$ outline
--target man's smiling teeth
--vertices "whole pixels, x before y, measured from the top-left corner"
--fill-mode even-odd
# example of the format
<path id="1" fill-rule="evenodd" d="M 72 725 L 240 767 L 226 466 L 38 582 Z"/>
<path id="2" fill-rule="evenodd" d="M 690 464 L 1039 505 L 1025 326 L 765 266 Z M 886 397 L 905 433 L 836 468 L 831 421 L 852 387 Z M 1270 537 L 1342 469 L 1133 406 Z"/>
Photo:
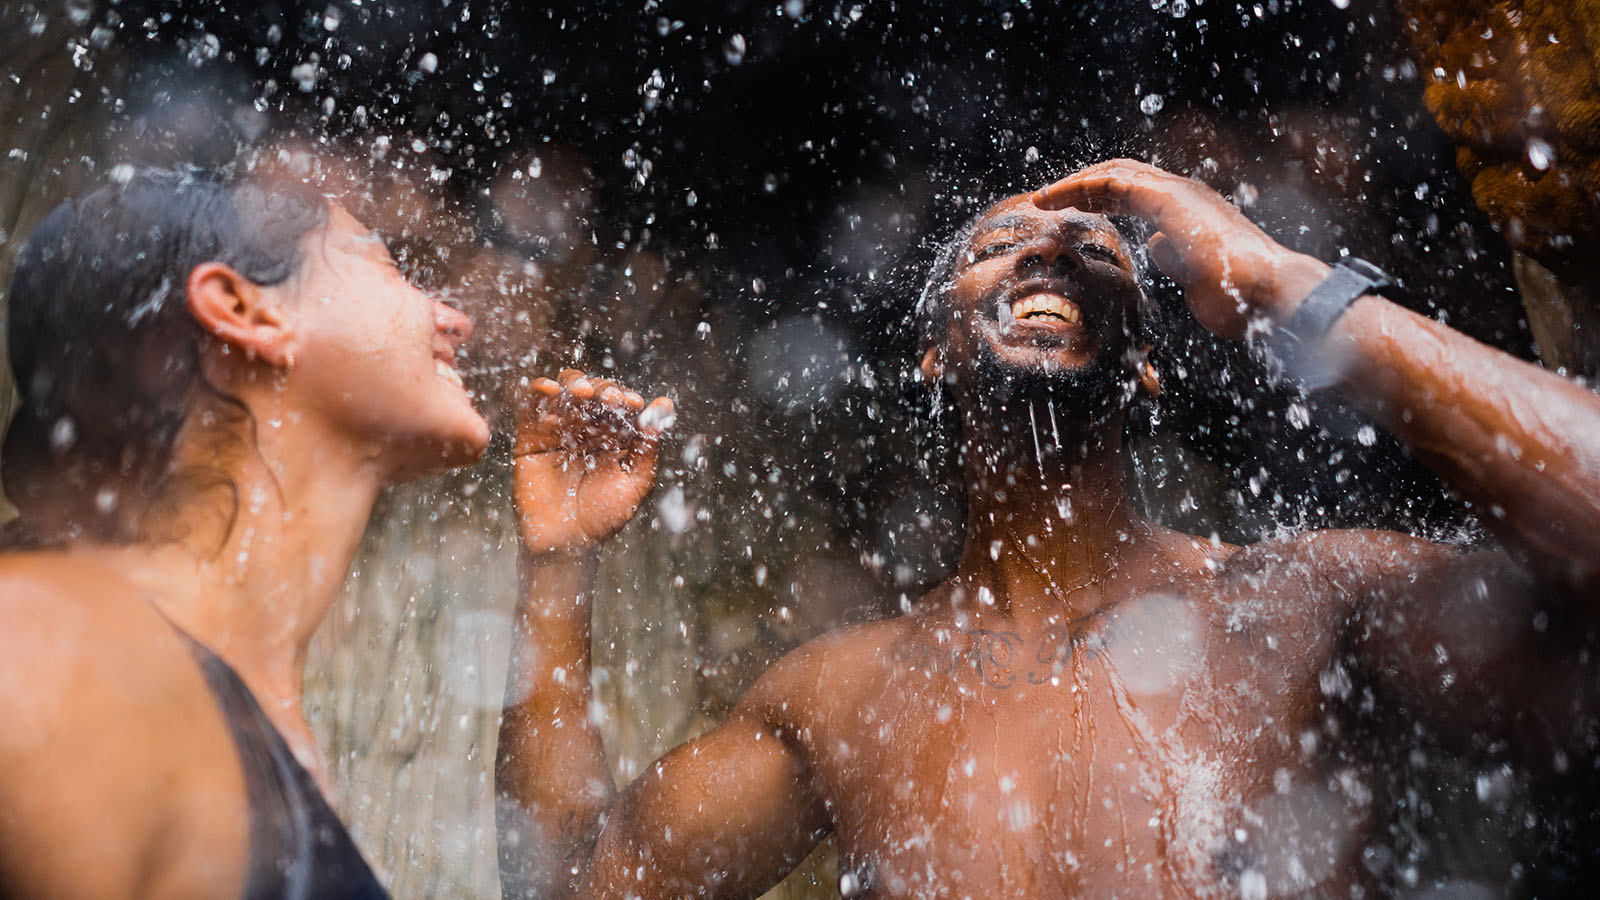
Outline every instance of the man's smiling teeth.
<path id="1" fill-rule="evenodd" d="M 461 378 L 459 374 L 453 367 L 441 360 L 436 359 L 436 374 L 441 378 L 459 387 L 464 386 Z"/>
<path id="2" fill-rule="evenodd" d="M 1045 293 L 1031 295 L 1014 302 L 1011 309 L 1013 317 L 1018 320 L 1034 318 L 1054 317 L 1076 325 L 1080 320 L 1080 312 L 1076 305 L 1058 295 Z"/>

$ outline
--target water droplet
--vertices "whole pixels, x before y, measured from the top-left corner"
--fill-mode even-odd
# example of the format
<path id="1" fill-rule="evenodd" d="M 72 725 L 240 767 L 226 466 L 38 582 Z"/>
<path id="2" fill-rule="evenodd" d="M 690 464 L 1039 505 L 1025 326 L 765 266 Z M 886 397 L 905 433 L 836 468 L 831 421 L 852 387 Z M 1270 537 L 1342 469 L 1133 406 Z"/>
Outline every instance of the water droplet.
<path id="1" fill-rule="evenodd" d="M 1303 403 L 1295 402 L 1289 406 L 1286 417 L 1289 424 L 1296 429 L 1305 429 L 1310 423 L 1310 414 L 1308 409 Z"/>
<path id="2" fill-rule="evenodd" d="M 1266 879 L 1260 871 L 1253 869 L 1248 869 L 1239 876 L 1239 889 L 1242 900 L 1267 900 L 1268 894 Z M 1349 0 L 1342 0 L 1344 4 L 1348 5 Z M 1341 0 L 1333 0 L 1337 4 L 1341 3 Z"/>
<path id="3" fill-rule="evenodd" d="M 674 486 L 663 494 L 657 505 L 658 514 L 663 525 L 672 533 L 681 533 L 687 530 L 692 520 L 694 511 L 686 499 L 681 486 Z"/>
<path id="4" fill-rule="evenodd" d="M 294 66 L 290 73 L 291 78 L 302 92 L 310 92 L 314 90 L 317 79 L 317 64 L 313 61 L 307 61 Z"/>
<path id="5" fill-rule="evenodd" d="M 731 65 L 738 65 L 742 63 L 746 52 L 747 46 L 745 38 L 740 34 L 735 33 L 725 43 L 723 48 L 725 60 Z"/>
<path id="6" fill-rule="evenodd" d="M 423 72 L 431 74 L 437 71 L 438 65 L 438 58 L 433 52 L 427 52 L 418 60 L 418 69 Z"/>
<path id="7" fill-rule="evenodd" d="M 1164 98 L 1161 94 L 1151 93 L 1144 96 L 1139 105 L 1141 111 L 1146 115 L 1153 115 L 1159 112 L 1164 106 Z"/>
<path id="8" fill-rule="evenodd" d="M 641 429 L 650 432 L 660 433 L 671 429 L 676 422 L 676 412 L 670 407 L 652 404 L 640 413 L 638 420 L 638 424 Z"/>
<path id="9" fill-rule="evenodd" d="M 70 417 L 62 417 L 56 422 L 51 431 L 50 443 L 52 448 L 57 451 L 63 451 L 71 447 L 76 442 L 76 425 Z"/>
<path id="10" fill-rule="evenodd" d="M 1534 137 L 1529 140 L 1526 147 L 1528 161 L 1536 170 L 1545 171 L 1555 162 L 1555 152 L 1553 147 L 1546 141 L 1538 137 Z"/>

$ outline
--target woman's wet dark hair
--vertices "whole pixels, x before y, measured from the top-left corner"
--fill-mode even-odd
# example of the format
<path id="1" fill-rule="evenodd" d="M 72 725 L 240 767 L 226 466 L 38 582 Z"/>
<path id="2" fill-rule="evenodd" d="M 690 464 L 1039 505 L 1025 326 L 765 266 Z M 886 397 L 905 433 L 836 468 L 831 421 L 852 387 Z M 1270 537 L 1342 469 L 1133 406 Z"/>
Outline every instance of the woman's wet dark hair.
<path id="1" fill-rule="evenodd" d="M 175 478 L 174 451 L 179 432 L 204 394 L 248 418 L 248 410 L 207 381 L 200 362 L 205 335 L 186 307 L 188 273 L 203 262 L 223 262 L 254 283 L 267 287 L 289 280 L 301 265 L 302 238 L 328 220 L 328 202 L 303 184 L 252 177 L 230 178 L 202 171 L 140 170 L 56 207 L 26 241 L 18 257 L 7 304 L 7 344 L 21 402 L 0 454 L 0 474 L 7 494 L 24 514 L 18 524 L 25 535 L 29 516 L 63 504 L 90 519 L 73 525 L 101 540 L 129 540 L 140 535 L 113 527 L 109 509 L 117 500 L 102 494 L 104 483 L 135 484 L 147 500 L 164 492 Z"/>

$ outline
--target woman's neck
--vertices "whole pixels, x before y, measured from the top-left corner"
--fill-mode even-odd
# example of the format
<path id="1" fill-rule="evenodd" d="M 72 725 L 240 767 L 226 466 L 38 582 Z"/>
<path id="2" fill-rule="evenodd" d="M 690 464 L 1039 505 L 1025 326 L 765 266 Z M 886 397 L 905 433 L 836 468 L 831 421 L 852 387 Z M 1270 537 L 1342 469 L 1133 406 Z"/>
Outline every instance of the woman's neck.
<path id="1" fill-rule="evenodd" d="M 126 555 L 124 572 L 175 625 L 222 657 L 240 675 L 277 727 L 295 744 L 295 737 L 309 738 L 302 716 L 303 674 L 310 641 L 338 595 L 386 476 L 375 455 L 353 452 L 346 441 L 317 431 L 304 421 L 290 427 L 283 416 L 257 429 L 256 446 L 234 444 L 222 457 L 234 502 L 218 501 L 218 492 L 204 492 L 160 514 L 154 530 L 177 536 L 171 542 L 138 544 L 117 553 Z M 180 441 L 178 466 L 217 467 L 219 458 L 204 440 Z"/>

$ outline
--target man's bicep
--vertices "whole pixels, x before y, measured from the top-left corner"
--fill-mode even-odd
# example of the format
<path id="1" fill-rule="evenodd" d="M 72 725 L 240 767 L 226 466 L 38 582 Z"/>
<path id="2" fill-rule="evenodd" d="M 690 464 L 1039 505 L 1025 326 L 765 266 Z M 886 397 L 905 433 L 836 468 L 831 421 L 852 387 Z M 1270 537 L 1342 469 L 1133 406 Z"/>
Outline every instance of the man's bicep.
<path id="1" fill-rule="evenodd" d="M 1529 725 L 1547 731 L 1550 725 L 1540 707 L 1541 700 L 1568 687 L 1574 671 L 1569 663 L 1580 635 L 1566 620 L 1565 611 L 1540 589 L 1528 571 L 1501 551 L 1467 551 L 1418 541 L 1419 546 L 1383 563 L 1354 618 L 1353 645 L 1359 664 L 1373 676 L 1377 688 L 1412 718 L 1442 730 L 1495 739 L 1508 736 L 1512 728 L 1527 737 Z"/>
<path id="2" fill-rule="evenodd" d="M 754 896 L 777 881 L 809 853 L 828 828 L 828 816 L 802 752 L 760 716 L 743 709 L 722 726 L 664 756 L 627 788 L 602 832 L 580 897 L 638 896 L 643 898 L 689 896 L 730 897 Z"/>

